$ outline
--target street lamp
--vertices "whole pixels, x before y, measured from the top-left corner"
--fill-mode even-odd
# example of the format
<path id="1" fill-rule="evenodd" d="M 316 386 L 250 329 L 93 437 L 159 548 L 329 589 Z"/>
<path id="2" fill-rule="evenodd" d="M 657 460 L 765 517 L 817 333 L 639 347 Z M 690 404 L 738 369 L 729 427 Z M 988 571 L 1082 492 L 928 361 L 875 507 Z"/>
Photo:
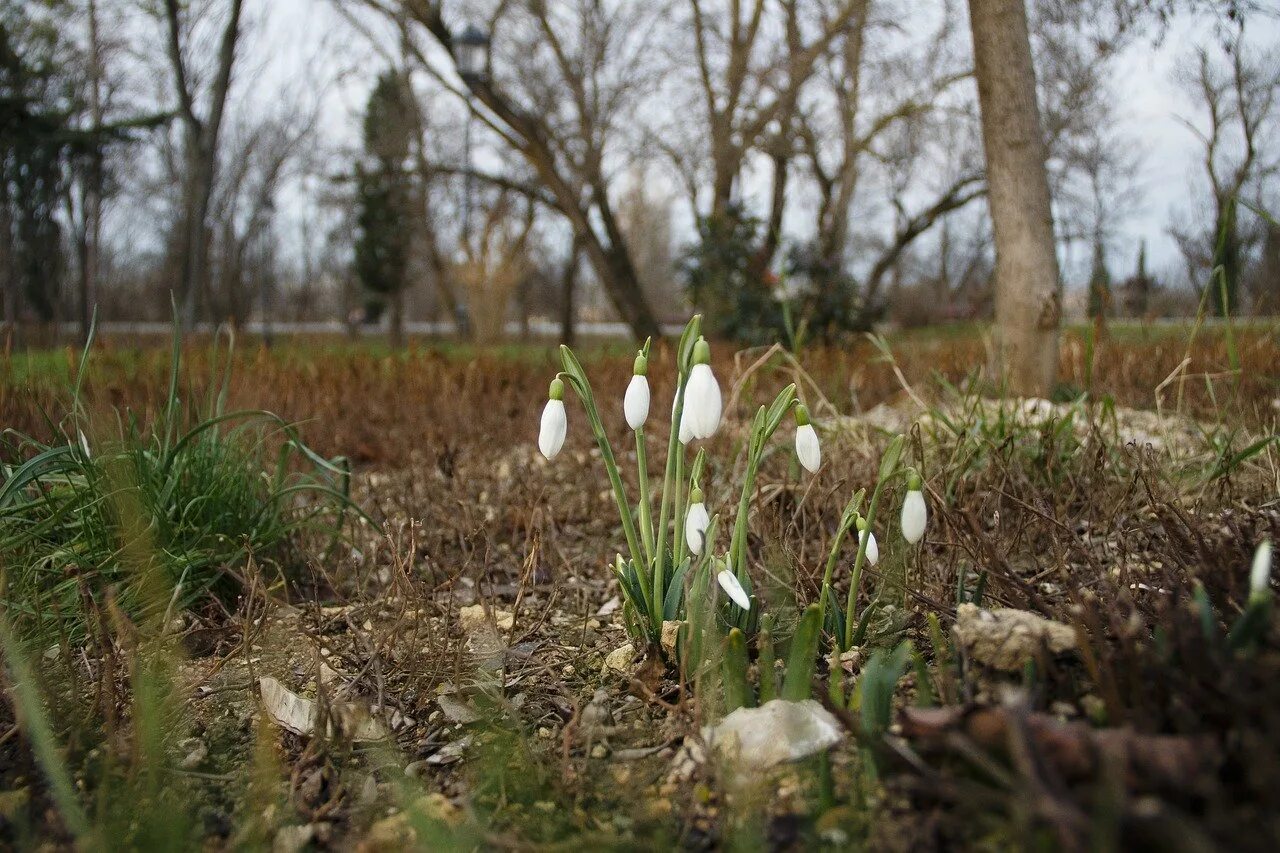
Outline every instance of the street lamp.
<path id="1" fill-rule="evenodd" d="M 473 24 L 469 24 L 460 36 L 453 41 L 455 63 L 460 76 L 467 83 L 483 80 L 486 74 L 488 48 L 490 41 L 485 32 Z"/>

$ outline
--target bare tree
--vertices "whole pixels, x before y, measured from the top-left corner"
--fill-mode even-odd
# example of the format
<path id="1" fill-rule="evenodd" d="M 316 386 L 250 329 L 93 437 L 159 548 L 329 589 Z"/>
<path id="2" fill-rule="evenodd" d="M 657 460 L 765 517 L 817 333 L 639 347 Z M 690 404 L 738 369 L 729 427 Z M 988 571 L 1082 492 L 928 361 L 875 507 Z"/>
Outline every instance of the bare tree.
<path id="1" fill-rule="evenodd" d="M 865 1 L 819 70 L 817 92 L 800 111 L 797 125 L 806 164 L 818 193 L 814 249 L 823 262 L 833 268 L 847 267 L 851 222 L 866 220 L 870 205 L 857 199 L 859 190 L 870 179 L 880 179 L 884 187 L 875 196 L 886 198 L 891 211 L 892 229 L 887 238 L 866 234 L 859 264 L 865 271 L 862 283 L 863 303 L 876 303 L 884 277 L 897 267 L 910 245 L 945 217 L 986 193 L 979 156 L 965 154 L 966 116 L 958 116 L 953 91 L 972 74 L 968 58 L 955 55 L 957 25 L 947 5 L 933 27 L 923 37 L 892 48 L 893 17 L 901 7 Z M 885 31 L 886 38 L 874 40 L 872 30 Z"/>
<path id="2" fill-rule="evenodd" d="M 304 147 L 314 128 L 317 113 L 293 103 L 282 106 L 275 114 L 232 127 L 231 139 L 226 143 L 229 166 L 217 182 L 210 207 L 211 219 L 220 224 L 213 239 L 215 264 L 211 265 L 211 273 L 216 273 L 218 286 L 211 290 L 209 302 L 215 316 L 227 318 L 233 325 L 240 325 L 250 313 L 256 273 L 248 262 L 264 255 L 261 247 L 266 239 L 272 239 L 272 228 L 277 196 L 281 186 L 298 164 Z"/>
<path id="3" fill-rule="evenodd" d="M 200 96 L 189 68 L 191 52 L 196 49 L 191 40 L 191 23 L 179 0 L 165 0 L 163 9 L 168 57 L 178 104 L 176 111 L 184 129 L 180 214 L 173 243 L 173 251 L 178 270 L 183 323 L 193 325 L 199 311 L 198 304 L 207 300 L 209 277 L 209 252 L 208 217 L 218 166 L 219 142 L 240 34 L 243 0 L 227 0 L 211 83 L 200 105 Z"/>
<path id="4" fill-rule="evenodd" d="M 491 47 L 483 73 L 470 74 L 461 80 L 428 46 L 410 38 L 413 57 L 439 88 L 465 103 L 488 134 L 523 163 L 527 174 L 493 174 L 473 169 L 476 178 L 504 189 L 521 191 L 556 210 L 570 224 L 615 310 L 637 336 L 658 335 L 658 323 L 640 285 L 626 237 L 619 224 L 612 195 L 615 164 L 641 94 L 652 87 L 654 78 L 644 47 L 653 35 L 660 9 L 644 4 L 609 4 L 588 0 L 551 4 L 537 0 L 497 3 L 487 21 Z M 399 28 L 420 27 L 451 61 L 455 58 L 458 31 L 444 20 L 441 5 L 413 0 L 362 0 L 365 5 Z"/>
<path id="5" fill-rule="evenodd" d="M 1057 376 L 1061 295 L 1047 168 L 1047 151 L 1039 114 L 1025 0 L 969 0 L 969 5 L 991 212 L 996 244 L 996 333 L 1001 375 L 1013 394 L 1047 396 Z"/>
<path id="6" fill-rule="evenodd" d="M 1267 142 L 1280 132 L 1280 63 L 1275 60 L 1275 52 L 1257 52 L 1244 42 L 1242 25 L 1226 45 L 1196 48 L 1194 65 L 1180 77 L 1195 99 L 1200 115 L 1182 119 L 1202 145 L 1201 163 L 1210 193 L 1211 224 L 1204 229 L 1173 228 L 1192 277 L 1203 282 L 1207 274 L 1213 277 L 1205 283 L 1214 312 L 1221 315 L 1237 310 L 1239 286 L 1249 258 L 1263 237 L 1263 227 L 1255 220 L 1246 225 L 1242 203 L 1259 204 L 1265 184 L 1280 173 L 1280 154 Z"/>

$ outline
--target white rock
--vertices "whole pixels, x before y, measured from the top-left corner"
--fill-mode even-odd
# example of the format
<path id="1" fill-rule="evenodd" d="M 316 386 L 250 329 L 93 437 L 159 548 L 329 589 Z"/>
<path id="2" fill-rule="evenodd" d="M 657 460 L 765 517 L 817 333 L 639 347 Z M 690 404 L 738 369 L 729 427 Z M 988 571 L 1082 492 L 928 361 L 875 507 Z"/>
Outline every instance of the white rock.
<path id="1" fill-rule="evenodd" d="M 1015 672 L 1020 670 L 1027 660 L 1034 659 L 1042 649 L 1052 655 L 1064 654 L 1076 649 L 1076 633 L 1071 626 L 1050 620 L 1031 612 L 1008 608 L 984 610 L 971 603 L 964 603 L 958 608 L 953 633 L 959 645 L 978 662 L 1003 671 Z"/>
<path id="2" fill-rule="evenodd" d="M 758 708 L 741 708 L 726 716 L 718 725 L 705 727 L 702 732 L 704 740 L 723 755 L 735 760 L 742 766 L 753 769 L 766 769 L 782 763 L 796 761 L 830 748 L 842 739 L 843 733 L 836 718 L 812 698 L 798 703 L 775 698 Z"/>
<path id="3" fill-rule="evenodd" d="M 633 668 L 633 660 L 637 651 L 632 643 L 626 643 L 613 651 L 606 657 L 602 670 L 603 674 L 616 673 L 626 675 L 630 673 Z"/>

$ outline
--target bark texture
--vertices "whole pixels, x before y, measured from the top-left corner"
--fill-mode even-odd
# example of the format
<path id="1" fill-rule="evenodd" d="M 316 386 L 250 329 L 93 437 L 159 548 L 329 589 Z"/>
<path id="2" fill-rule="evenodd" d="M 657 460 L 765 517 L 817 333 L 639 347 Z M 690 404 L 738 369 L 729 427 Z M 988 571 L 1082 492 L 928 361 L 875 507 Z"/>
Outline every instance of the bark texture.
<path id="1" fill-rule="evenodd" d="M 1010 392 L 1022 396 L 1048 396 L 1057 375 L 1061 295 L 1046 163 L 1047 147 L 1041 127 L 1024 0 L 968 0 L 987 170 L 989 199 L 996 244 L 996 349 L 1000 373 Z"/>

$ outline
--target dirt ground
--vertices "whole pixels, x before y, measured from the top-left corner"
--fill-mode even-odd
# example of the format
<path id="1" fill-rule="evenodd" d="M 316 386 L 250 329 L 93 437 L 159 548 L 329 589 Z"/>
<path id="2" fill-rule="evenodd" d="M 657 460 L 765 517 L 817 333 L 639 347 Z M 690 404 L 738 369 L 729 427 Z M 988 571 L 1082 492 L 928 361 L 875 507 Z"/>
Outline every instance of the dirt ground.
<path id="1" fill-rule="evenodd" d="M 824 467 L 806 477 L 786 451 L 767 458 L 752 508 L 749 551 L 780 612 L 814 599 L 843 505 L 856 489 L 873 485 L 882 450 L 899 431 L 926 481 L 933 521 L 918 553 L 885 531 L 883 571 L 871 570 L 862 601 L 883 600 L 862 648 L 819 667 L 824 686 L 834 665 L 854 684 L 873 651 L 910 639 L 921 660 L 897 683 L 894 726 L 880 744 L 859 737 L 856 714 L 833 708 L 850 730 L 830 754 L 752 777 L 690 749 L 719 712 L 687 691 L 668 657 L 627 637 L 609 561 L 624 548 L 606 478 L 580 408 L 570 407 L 567 449 L 550 464 L 536 452 L 537 418 L 556 365 L 550 352 L 474 356 L 421 346 L 405 354 L 240 350 L 231 391 L 236 405 L 267 408 L 298 422 L 316 450 L 353 461 L 355 498 L 375 523 L 353 522 L 344 543 L 299 542 L 288 579 L 261 572 L 237 600 L 183 614 L 173 631 L 174 714 L 167 724 L 171 783 L 182 790 L 205 848 L 340 849 L 713 849 L 1103 847 L 1178 849 L 1273 849 L 1280 836 L 1280 633 L 1273 617 L 1249 656 L 1229 655 L 1216 638 L 1245 608 L 1247 570 L 1255 542 L 1280 536 L 1280 458 L 1274 445 L 1231 465 L 1242 449 L 1273 432 L 1280 392 L 1276 336 L 1252 332 L 1229 346 L 1218 336 L 1110 340 L 1090 355 L 1078 338 L 1066 343 L 1060 401 L 998 401 L 979 383 L 953 390 L 986 360 L 980 339 L 904 339 L 889 364 L 869 345 L 804 353 L 802 373 L 776 354 L 716 352 L 728 421 L 712 442 L 705 485 L 712 511 L 733 511 L 746 419 L 784 383 L 797 380 L 822 434 Z M 8 703 L 0 711 L 0 841 L 60 846 L 67 838 Z M 1062 649 L 1036 648 L 1034 664 L 1006 672 L 964 640 L 965 602 L 980 582 L 980 606 L 1033 613 L 1066 627 Z M 149 410 L 164 359 L 108 344 L 86 388 L 92 405 Z M 57 410 L 58 389 L 12 357 L 0 400 L 0 417 L 8 426 L 38 432 L 42 410 Z M 615 448 L 630 448 L 620 409 L 631 358 L 608 350 L 587 361 Z M 656 413 L 669 404 L 670 353 L 658 352 L 652 370 Z M 130 751 L 85 728 L 67 752 Z M 210 373 L 207 353 L 195 348 L 188 366 L 197 388 Z M 1193 602 L 1202 587 L 1220 623 L 1208 627 Z M 836 583 L 842 601 L 854 550 L 845 546 Z M 88 665 L 51 648 L 49 670 Z M 634 448 L 618 453 L 634 497 Z"/>

